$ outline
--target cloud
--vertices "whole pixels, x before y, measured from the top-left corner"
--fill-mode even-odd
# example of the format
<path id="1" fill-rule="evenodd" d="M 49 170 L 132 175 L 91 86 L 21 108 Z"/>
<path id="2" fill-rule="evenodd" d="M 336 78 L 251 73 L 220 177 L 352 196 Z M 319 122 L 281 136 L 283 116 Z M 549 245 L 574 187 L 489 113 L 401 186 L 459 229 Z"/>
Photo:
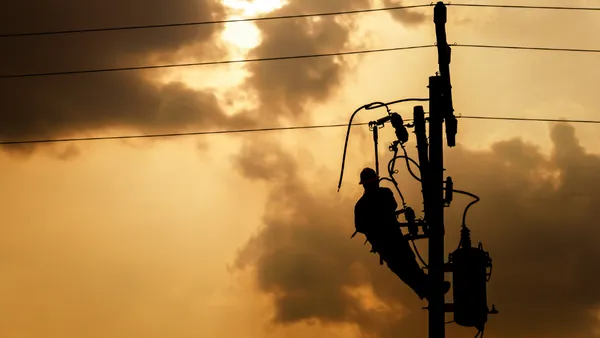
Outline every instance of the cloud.
<path id="1" fill-rule="evenodd" d="M 6 140 L 34 139 L 78 135 L 114 128 L 125 128 L 148 132 L 174 132 L 192 129 L 207 129 L 215 126 L 248 124 L 247 118 L 230 118 L 224 114 L 212 92 L 195 90 L 181 83 L 159 84 L 151 72 L 128 71 L 124 72 L 85 74 L 31 78 L 0 79 L 1 116 L 0 138 Z M 0 74 L 12 74 L 136 66 L 188 60 L 224 58 L 226 53 L 216 40 L 223 25 L 206 25 L 197 27 L 133 30 L 52 36 L 24 37 L 3 39 L 4 46 Z M 153 24 L 218 19 L 224 19 L 225 8 L 217 0 L 139 1 L 121 2 L 111 1 L 60 1 L 34 5 L 24 1 L 10 1 L 4 12 L 11 13 L 3 23 L 3 32 L 22 32 Z"/>
<path id="2" fill-rule="evenodd" d="M 426 22 L 428 16 L 420 10 L 402 9 L 400 10 L 390 11 L 390 15 L 397 21 L 407 26 L 415 26 Z M 392 7 L 399 6 L 403 5 L 403 1 L 395 0 L 383 0 L 384 7 Z"/>
<path id="3" fill-rule="evenodd" d="M 489 151 L 470 151 L 460 146 L 446 151 L 446 166 L 457 187 L 478 194 L 483 200 L 469 211 L 467 221 L 474 242 L 482 241 L 494 260 L 494 270 L 488 293 L 490 304 L 494 302 L 501 313 L 490 318 L 486 337 L 587 337 L 597 321 L 590 313 L 600 302 L 600 293 L 595 287 L 600 281 L 600 276 L 596 268 L 600 254 L 597 244 L 600 234 L 597 224 L 597 206 L 600 202 L 600 157 L 585 152 L 578 143 L 572 126 L 556 125 L 550 131 L 555 150 L 550 157 L 543 156 L 536 147 L 516 139 L 496 143 Z M 379 266 L 377 257 L 369 253 L 361 239 L 348 239 L 353 230 L 352 212 L 355 201 L 321 190 L 300 177 L 297 164 L 291 167 L 292 157 L 280 152 L 275 154 L 282 167 L 275 161 L 269 166 L 274 172 L 283 168 L 284 173 L 272 180 L 263 176 L 273 187 L 264 220 L 264 226 L 240 251 L 237 263 L 238 268 L 253 267 L 260 290 L 273 296 L 276 311 L 273 322 L 281 324 L 318 320 L 322 323 L 352 323 L 358 325 L 366 336 L 381 337 L 425 335 L 427 314 L 419 308 L 425 305 L 384 266 Z M 447 250 L 457 242 L 462 208 L 467 201 L 457 197 L 447 213 Z M 372 299 L 385 303 L 388 309 L 369 310 L 355 292 L 362 289 L 372 290 Z M 408 200 L 418 204 L 419 187 L 414 186 L 406 194 Z M 449 338 L 468 334 L 448 325 Z"/>
<path id="4" fill-rule="evenodd" d="M 247 88 L 255 91 L 260 104 L 258 109 L 265 118 L 284 117 L 301 120 L 306 117 L 304 113 L 309 104 L 323 102 L 332 95 L 341 84 L 348 66 L 341 58 L 334 57 L 312 58 L 248 64 L 250 75 L 246 82 Z M 350 45 L 351 32 L 354 28 L 353 18 L 328 16 L 324 17 L 292 19 L 286 20 L 272 20 L 256 23 L 261 33 L 261 43 L 250 53 L 250 58 L 272 57 L 286 55 L 300 55 L 330 53 L 347 50 Z M 324 12 L 368 8 L 369 0 L 349 1 L 336 0 L 332 1 L 307 0 L 301 1 L 290 1 L 279 10 L 269 13 L 269 16 Z"/>

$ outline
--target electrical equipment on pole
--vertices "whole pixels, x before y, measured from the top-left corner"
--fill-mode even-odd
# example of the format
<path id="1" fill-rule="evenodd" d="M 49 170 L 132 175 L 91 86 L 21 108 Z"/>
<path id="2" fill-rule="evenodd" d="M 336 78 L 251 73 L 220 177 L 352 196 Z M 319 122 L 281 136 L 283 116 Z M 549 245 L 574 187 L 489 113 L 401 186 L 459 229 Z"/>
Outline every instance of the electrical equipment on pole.
<path id="1" fill-rule="evenodd" d="M 393 152 L 393 156 L 388 165 L 389 178 L 380 178 L 393 183 L 402 200 L 403 209 L 396 211 L 396 216 L 404 214 L 406 221 L 399 226 L 408 228 L 408 237 L 413 240 L 427 238 L 429 242 L 429 264 L 424 262 L 413 243 L 416 254 L 428 270 L 432 291 L 428 297 L 429 325 L 429 338 L 445 338 L 445 312 L 454 313 L 454 322 L 460 326 L 477 328 L 481 337 L 490 314 L 498 314 L 494 305 L 489 310 L 487 303 L 487 284 L 491 278 L 492 262 L 490 255 L 483 248 L 481 242 L 476 248 L 471 245 L 470 232 L 465 223 L 466 214 L 469 208 L 480 199 L 476 195 L 455 189 L 452 177 L 447 177 L 444 181 L 443 154 L 443 136 L 445 127 L 447 146 L 454 147 L 457 131 L 457 120 L 453 113 L 452 93 L 450 79 L 450 48 L 447 44 L 445 26 L 447 18 L 447 11 L 443 2 L 438 2 L 434 9 L 434 19 L 438 49 L 439 75 L 429 77 L 429 117 L 425 119 L 425 113 L 422 106 L 415 106 L 413 111 L 414 121 L 412 125 L 404 123 L 401 115 L 390 111 L 389 105 L 409 101 L 423 101 L 423 99 L 405 99 L 388 103 L 376 102 L 360 107 L 352 114 L 347 132 L 338 191 L 341 185 L 350 128 L 354 116 L 362 109 L 372 109 L 383 107 L 387 108 L 387 115 L 368 124 L 373 133 L 377 173 L 379 172 L 378 143 L 379 134 L 377 130 L 390 121 L 394 128 L 397 140 L 390 145 L 389 150 Z M 444 208 L 449 207 L 454 198 L 454 194 L 468 195 L 476 199 L 464 209 L 462 224 L 461 238 L 458 248 L 449 255 L 448 263 L 444 263 Z M 398 183 L 394 178 L 395 170 L 395 160 L 401 158 L 405 159 L 410 174 L 421 183 L 424 208 L 424 218 L 417 218 L 414 210 L 406 205 Z M 413 127 L 416 138 L 419 164 L 408 156 L 404 144 L 409 140 L 408 127 Z M 452 272 L 453 303 L 445 303 L 442 286 L 445 281 L 444 273 Z M 411 162 L 420 170 L 419 178 L 413 173 L 410 166 Z M 426 122 L 429 122 L 429 139 L 426 130 Z M 399 146 L 403 149 L 404 155 L 398 155 Z M 423 233 L 419 234 L 421 228 Z"/>
<path id="2" fill-rule="evenodd" d="M 488 313 L 496 313 L 495 308 L 490 312 L 487 302 L 487 283 L 491 276 L 492 260 L 488 252 L 484 251 L 481 243 L 476 247 L 472 247 L 468 227 L 463 227 L 461 231 L 461 239 L 459 247 L 449 255 L 449 263 L 451 266 L 452 272 L 454 319 L 455 323 L 461 326 L 470 327 L 474 327 L 480 331 L 483 331 L 488 318 Z"/>

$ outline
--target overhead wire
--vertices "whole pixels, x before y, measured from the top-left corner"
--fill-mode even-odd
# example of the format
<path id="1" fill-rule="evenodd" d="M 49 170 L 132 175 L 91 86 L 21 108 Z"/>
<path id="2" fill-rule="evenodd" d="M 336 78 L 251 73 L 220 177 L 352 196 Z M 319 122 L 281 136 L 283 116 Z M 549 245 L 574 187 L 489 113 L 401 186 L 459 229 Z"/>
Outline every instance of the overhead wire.
<path id="1" fill-rule="evenodd" d="M 582 7 L 560 6 L 550 6 L 528 5 L 511 5 L 489 4 L 484 4 L 462 3 L 455 3 L 449 2 L 445 5 L 456 7 L 469 7 L 492 8 L 498 8 L 521 9 L 536 9 L 551 10 L 590 11 L 600 11 L 600 7 Z"/>
<path id="2" fill-rule="evenodd" d="M 567 52 L 592 53 L 600 53 L 600 49 L 594 49 L 572 48 L 548 47 L 522 46 L 497 45 L 475 44 L 466 44 L 454 43 L 449 45 L 453 47 L 478 48 L 499 49 L 525 50 L 538 51 L 544 51 Z"/>
<path id="3" fill-rule="evenodd" d="M 126 135 L 87 137 L 80 137 L 52 139 L 19 140 L 9 141 L 11 140 L 0 141 L 0 145 L 13 145 L 24 144 L 47 143 L 75 142 L 124 139 L 175 137 L 202 135 L 230 134 L 239 133 L 262 132 L 275 131 L 296 130 L 347 127 L 350 125 L 345 123 L 343 124 L 326 124 L 298 126 L 266 127 L 262 128 L 235 129 L 172 133 Z M 600 124 L 600 120 L 582 120 L 560 119 L 529 118 L 517 117 L 472 116 L 459 115 L 456 118 L 468 119 L 472 118 L 482 120 L 502 120 L 532 122 L 549 122 L 595 124 Z M 365 125 L 369 125 L 368 121 L 359 123 L 353 123 L 354 126 Z M 409 119 L 404 121 L 411 121 Z"/>
<path id="4" fill-rule="evenodd" d="M 60 139 L 43 139 L 33 140 L 11 141 L 0 141 L 0 145 L 13 145 L 22 144 L 45 143 L 73 142 L 107 140 L 129 139 L 150 138 L 160 138 L 205 135 L 227 134 L 257 132 L 278 131 L 292 130 L 311 129 L 344 127 L 348 125 L 346 124 L 324 124 L 320 125 L 297 126 L 277 127 L 257 128 L 226 130 L 204 131 L 190 132 L 153 134 L 129 135 L 105 136 L 93 137 L 64 138 Z M 368 123 L 356 123 L 353 125 L 368 125 Z"/>
<path id="5" fill-rule="evenodd" d="M 167 28 L 193 26 L 247 22 L 304 18 L 315 17 L 334 16 L 386 11 L 402 10 L 426 7 L 432 7 L 433 3 L 424 4 L 386 7 L 345 11 L 323 12 L 318 13 L 300 14 L 258 17 L 234 19 L 181 22 L 163 24 L 141 25 L 118 26 L 98 28 L 90 28 L 58 30 L 31 32 L 7 33 L 1 33 L 0 38 L 9 38 L 35 36 L 72 34 L 132 30 Z M 511 5 L 485 4 L 459 3 L 453 3 L 449 2 L 446 6 L 462 7 L 497 8 L 524 9 L 563 10 L 590 11 L 600 11 L 600 7 L 582 7 L 560 6 Z"/>
<path id="6" fill-rule="evenodd" d="M 600 120 L 589 120 L 567 119 L 561 119 L 539 118 L 533 118 L 511 117 L 503 117 L 481 116 L 462 116 L 458 115 L 457 118 L 468 119 L 496 120 L 515 121 L 543 122 L 566 122 L 573 123 L 596 124 L 600 124 Z"/>
<path id="7" fill-rule="evenodd" d="M 126 67 L 104 68 L 64 71 L 37 73 L 9 74 L 0 75 L 0 79 L 20 78 L 31 77 L 37 77 L 80 74 L 91 73 L 98 73 L 143 70 L 198 66 L 217 65 L 240 63 L 260 62 L 282 60 L 301 59 L 327 57 L 349 55 L 376 53 L 434 47 L 432 43 L 431 45 L 419 45 L 398 47 L 360 50 L 340 52 L 315 54 L 296 55 L 269 57 L 250 59 L 226 60 L 172 64 L 138 66 Z"/>
<path id="8" fill-rule="evenodd" d="M 13 33 L 4 33 L 0 34 L 0 38 L 7 38 L 33 36 L 70 34 L 114 31 L 131 30 L 148 29 L 195 26 L 218 24 L 275 20 L 304 18 L 315 17 L 334 16 L 345 15 L 386 11 L 401 10 L 425 7 L 431 7 L 433 3 L 426 4 L 399 6 L 365 9 L 344 11 L 326 12 L 303 14 L 258 17 L 248 18 L 219 20 L 203 21 L 147 25 L 127 26 L 96 28 L 76 29 L 33 32 Z"/>
<path id="9" fill-rule="evenodd" d="M 377 53 L 428 48 L 436 46 L 433 44 L 426 45 L 419 45 L 372 49 L 350 51 L 327 53 L 296 55 L 280 56 L 249 59 L 226 60 L 197 62 L 173 64 L 149 65 L 125 67 L 101 68 L 78 70 L 13 74 L 0 74 L 0 79 L 6 79 L 51 76 L 114 72 L 159 69 L 189 67 L 198 66 L 219 65 L 241 63 L 263 62 L 270 61 L 300 59 L 362 54 Z M 592 53 L 600 53 L 600 49 L 563 48 L 553 47 L 540 47 L 499 45 L 469 44 L 463 44 L 455 43 L 450 45 L 455 47 L 476 48 L 501 49 L 529 50 L 542 51 L 569 52 Z"/>

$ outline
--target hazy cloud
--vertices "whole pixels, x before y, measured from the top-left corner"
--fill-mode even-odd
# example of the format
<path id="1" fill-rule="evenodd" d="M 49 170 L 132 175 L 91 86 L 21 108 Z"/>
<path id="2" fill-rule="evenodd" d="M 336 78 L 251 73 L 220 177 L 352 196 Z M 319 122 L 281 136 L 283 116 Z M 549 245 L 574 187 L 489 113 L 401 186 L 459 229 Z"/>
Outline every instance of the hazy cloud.
<path id="1" fill-rule="evenodd" d="M 600 201 L 600 178 L 596 175 L 600 170 L 600 157 L 586 153 L 579 145 L 571 125 L 555 125 L 551 132 L 554 149 L 553 156 L 545 157 L 534 146 L 515 140 L 499 142 L 489 151 L 472 151 L 459 147 L 446 151 L 447 173 L 452 175 L 457 187 L 481 195 L 482 201 L 471 210 L 466 223 L 471 227 L 474 242 L 482 241 L 494 260 L 494 274 L 489 285 L 490 304 L 495 302 L 501 314 L 491 317 L 486 337 L 587 337 L 596 323 L 590 312 L 600 303 L 600 292 L 594 288 L 600 281 L 597 270 L 599 253 L 596 243 L 600 237 L 595 212 Z M 264 226 L 239 254 L 238 267 L 254 266 L 261 291 L 272 294 L 276 307 L 275 322 L 282 324 L 301 321 L 344 322 L 359 324 L 365 334 L 381 337 L 424 335 L 426 328 L 426 312 L 419 308 L 427 304 L 422 302 L 372 255 L 360 239 L 348 239 L 353 230 L 352 211 L 355 200 L 340 199 L 339 195 L 322 191 L 301 179 L 290 164 L 291 158 L 279 153 L 279 157 L 288 176 L 271 180 L 273 189 L 264 220 Z M 447 214 L 447 246 L 452 249 L 458 239 L 460 217 L 466 201 L 458 196 Z M 379 298 L 389 309 L 370 310 L 363 301 L 368 298 Z M 420 202 L 418 185 L 408 188 L 407 199 L 415 205 Z M 372 288 L 373 296 L 356 297 L 355 291 L 363 287 Z M 449 337 L 458 337 L 468 333 L 452 334 L 461 331 L 449 326 Z M 398 314 L 408 312 L 408 317 L 397 319 Z M 277 162 L 273 162 L 272 170 L 278 170 Z"/>
<path id="2" fill-rule="evenodd" d="M 427 18 L 431 16 L 426 15 L 422 9 L 403 9 L 397 10 L 390 11 L 390 14 L 394 19 L 407 26 L 414 26 L 426 22 Z M 383 0 L 384 7 L 393 7 L 397 6 L 408 5 L 404 1 L 398 0 Z"/>

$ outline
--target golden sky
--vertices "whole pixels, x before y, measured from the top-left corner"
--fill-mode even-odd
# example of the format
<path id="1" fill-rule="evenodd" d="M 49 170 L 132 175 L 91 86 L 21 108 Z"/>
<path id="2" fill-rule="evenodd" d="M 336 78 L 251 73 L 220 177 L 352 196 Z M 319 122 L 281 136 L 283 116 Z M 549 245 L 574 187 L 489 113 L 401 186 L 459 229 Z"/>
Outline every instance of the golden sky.
<path id="1" fill-rule="evenodd" d="M 366 127 L 356 127 L 351 135 L 343 188 L 336 194 L 345 128 L 121 141 L 99 141 L 22 147 L 6 146 L 0 154 L 0 199 L 4 224 L 0 230 L 0 336 L 8 338 L 301 337 L 425 337 L 426 315 L 419 300 L 362 245 L 362 239 L 353 239 L 352 208 L 362 192 L 357 184 L 360 168 L 373 162 L 372 143 Z M 483 200 L 470 211 L 468 221 L 475 241 L 482 241 L 495 262 L 488 298 L 502 313 L 490 318 L 485 337 L 591 337 L 598 332 L 599 276 L 595 267 L 599 260 L 596 211 L 600 198 L 599 126 L 460 119 L 456 148 L 446 149 L 446 166 L 457 187 L 480 195 Z M 369 102 L 427 95 L 427 79 L 438 70 L 435 48 L 367 55 L 143 71 L 0 80 L 0 140 L 14 140 L 133 133 L 174 132 L 301 124 L 345 123 L 354 109 Z M 192 27 L 3 39 L 0 74 L 9 74 L 290 55 L 429 44 L 435 41 L 430 8 L 418 10 Z M 598 56 L 594 54 L 453 48 L 451 68 L 455 114 L 470 115 L 597 119 Z M 8 4 L 0 33 L 151 24 L 349 10 L 420 2 L 384 0 L 254 0 L 202 0 L 21 1 Z M 449 43 L 587 48 L 600 47 L 598 13 L 449 7 L 448 37 Z M 464 200 L 458 197 L 447 213 L 447 248 L 456 245 Z M 509 4 L 597 6 L 596 0 L 511 0 Z M 400 181 L 409 203 L 419 209 L 419 186 L 401 170 Z M 389 126 L 381 131 L 381 162 L 387 162 L 393 134 Z M 448 338 L 474 336 L 474 331 L 448 326 Z M 384 111 L 369 111 L 357 118 L 364 122 L 384 115 Z M 393 107 L 407 118 L 412 114 L 412 104 Z M 414 155 L 413 138 L 407 149 Z"/>

